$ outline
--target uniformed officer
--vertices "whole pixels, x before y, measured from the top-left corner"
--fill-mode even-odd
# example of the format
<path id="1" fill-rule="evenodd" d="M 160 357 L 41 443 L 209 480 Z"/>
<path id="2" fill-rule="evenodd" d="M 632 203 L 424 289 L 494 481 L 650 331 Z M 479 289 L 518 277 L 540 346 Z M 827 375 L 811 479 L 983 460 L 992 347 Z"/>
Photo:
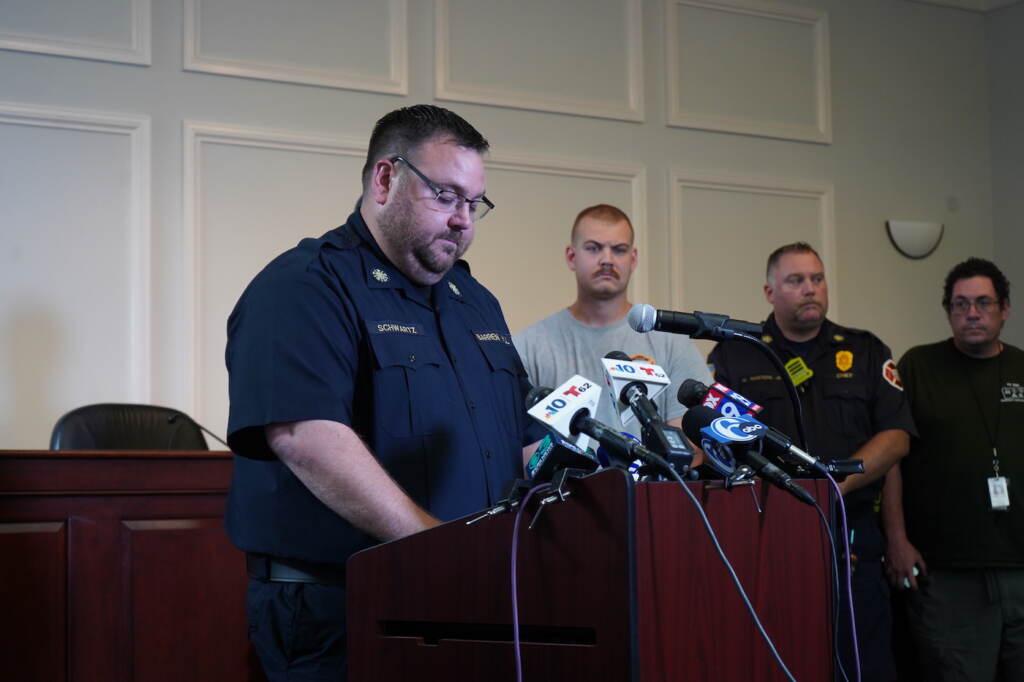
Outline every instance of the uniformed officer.
<path id="1" fill-rule="evenodd" d="M 344 564 L 349 555 L 374 543 L 399 538 L 495 504 L 508 482 L 521 475 L 524 447 L 543 436 L 540 427 L 529 427 L 523 399 L 529 387 L 498 303 L 459 260 L 473 240 L 475 225 L 494 206 L 485 194 L 483 157 L 489 143 L 466 121 L 446 109 L 423 105 L 393 111 L 378 121 L 369 143 L 360 204 L 345 224 L 316 239 L 306 239 L 271 262 L 248 286 L 229 318 L 226 358 L 230 393 L 229 444 L 237 455 L 225 522 L 232 541 L 247 553 L 250 578 L 248 601 L 250 635 L 270 680 L 339 680 L 345 676 Z"/>
<path id="2" fill-rule="evenodd" d="M 797 439 L 796 420 L 784 382 L 792 380 L 800 393 L 809 453 L 824 460 L 857 458 L 863 461 L 865 474 L 850 476 L 840 484 L 848 517 L 852 559 L 856 564 L 852 577 L 863 680 L 889 681 L 897 678 L 890 648 L 891 619 L 888 592 L 881 561 L 885 547 L 878 520 L 876 500 L 886 473 L 908 450 L 913 425 L 890 350 L 872 333 L 840 326 L 827 319 L 828 291 L 823 265 L 816 251 L 801 241 L 777 248 L 768 259 L 764 295 L 774 310 L 764 324 L 764 340 L 786 365 L 788 377 L 781 377 L 771 362 L 757 349 L 737 341 L 721 342 L 709 356 L 717 380 L 764 407 L 763 421 Z M 844 652 L 842 665 L 851 676 L 854 667 L 847 617 L 841 619 L 837 637 Z"/>

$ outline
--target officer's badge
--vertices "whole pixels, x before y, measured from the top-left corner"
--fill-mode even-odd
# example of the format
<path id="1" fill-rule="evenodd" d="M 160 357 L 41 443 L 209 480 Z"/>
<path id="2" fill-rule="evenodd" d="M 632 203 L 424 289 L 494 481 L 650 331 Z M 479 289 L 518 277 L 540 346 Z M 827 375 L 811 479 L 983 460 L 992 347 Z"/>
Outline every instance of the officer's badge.
<path id="1" fill-rule="evenodd" d="M 379 268 L 374 268 L 371 272 L 371 274 L 378 282 L 385 283 L 389 281 L 390 277 L 385 271 Z"/>
<path id="2" fill-rule="evenodd" d="M 459 289 L 456 284 L 450 281 L 449 280 L 448 285 L 452 293 L 453 293 L 457 296 L 461 296 L 461 293 Z"/>
<path id="3" fill-rule="evenodd" d="M 853 355 L 851 351 L 845 350 L 836 351 L 835 360 L 837 369 L 841 372 L 846 372 L 853 366 Z"/>
<path id="4" fill-rule="evenodd" d="M 882 365 L 882 375 L 886 382 L 902 392 L 903 388 L 896 364 L 891 358 Z"/>

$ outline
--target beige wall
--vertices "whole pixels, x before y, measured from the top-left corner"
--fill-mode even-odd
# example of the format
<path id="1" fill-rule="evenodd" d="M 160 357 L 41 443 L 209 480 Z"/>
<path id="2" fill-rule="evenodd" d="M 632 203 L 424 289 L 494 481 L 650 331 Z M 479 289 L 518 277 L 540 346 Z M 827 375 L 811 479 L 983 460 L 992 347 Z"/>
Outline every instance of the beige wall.
<path id="1" fill-rule="evenodd" d="M 996 262 L 1011 281 L 1011 300 L 1016 301 L 1016 311 L 1012 312 L 1003 336 L 1018 346 L 1024 346 L 1024 232 L 1024 107 L 1024 27 L 1024 3 L 992 13 L 986 20 L 989 73 L 989 87 L 992 117 L 990 135 L 993 160 L 993 219 Z"/>
<path id="2" fill-rule="evenodd" d="M 767 311 L 759 294 L 766 251 L 783 242 L 802 237 L 820 246 L 828 265 L 836 320 L 876 330 L 897 352 L 947 333 L 935 293 L 947 268 L 968 254 L 988 256 L 1009 231 L 993 229 L 993 176 L 1005 168 L 1000 136 L 1017 134 L 990 123 L 991 89 L 1014 89 L 1020 78 L 994 77 L 1003 53 L 989 44 L 1020 45 L 1020 20 L 1012 36 L 990 37 L 983 14 L 895 0 L 600 0 L 291 1 L 249 0 L 36 0 L 0 13 L 0 292 L 0 447 L 45 447 L 51 425 L 62 412 L 89 401 L 141 401 L 178 406 L 221 433 L 226 426 L 226 376 L 223 369 L 224 319 L 243 286 L 273 254 L 343 221 L 358 192 L 357 171 L 373 121 L 389 109 L 417 102 L 438 102 L 463 114 L 493 141 L 487 189 L 499 208 L 481 224 L 470 258 L 475 273 L 499 295 L 514 331 L 570 302 L 575 286 L 560 258 L 572 217 L 585 204 L 610 200 L 634 216 L 642 264 L 631 291 L 634 299 L 665 307 L 711 310 L 759 320 Z M 927 261 L 909 261 L 892 250 L 883 227 L 889 217 L 945 222 L 945 241 Z"/>

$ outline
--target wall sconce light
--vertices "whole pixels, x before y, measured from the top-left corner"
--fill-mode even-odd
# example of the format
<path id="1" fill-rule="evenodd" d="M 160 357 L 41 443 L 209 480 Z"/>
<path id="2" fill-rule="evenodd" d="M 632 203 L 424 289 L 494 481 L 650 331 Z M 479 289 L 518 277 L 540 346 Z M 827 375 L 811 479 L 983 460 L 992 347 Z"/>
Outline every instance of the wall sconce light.
<path id="1" fill-rule="evenodd" d="M 886 224 L 889 237 L 896 249 L 905 256 L 912 259 L 922 259 L 928 256 L 938 247 L 944 232 L 944 224 L 925 221 L 895 220 L 888 220 Z"/>

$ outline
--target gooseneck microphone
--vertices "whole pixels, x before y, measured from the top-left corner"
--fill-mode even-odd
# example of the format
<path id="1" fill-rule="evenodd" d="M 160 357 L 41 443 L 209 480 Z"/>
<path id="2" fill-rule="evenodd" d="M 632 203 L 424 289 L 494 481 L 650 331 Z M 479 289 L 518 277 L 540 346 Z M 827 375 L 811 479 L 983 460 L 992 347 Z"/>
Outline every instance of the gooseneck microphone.
<path id="1" fill-rule="evenodd" d="M 786 491 L 807 504 L 814 505 L 815 501 L 809 492 L 794 482 L 790 476 L 769 461 L 755 449 L 767 427 L 753 419 L 745 417 L 724 417 L 712 409 L 701 405 L 694 405 L 684 414 L 682 422 L 684 432 L 691 441 L 711 446 L 716 444 L 728 450 L 736 459 L 745 463 L 765 480 Z"/>
<path id="2" fill-rule="evenodd" d="M 740 334 L 760 337 L 764 328 L 760 324 L 731 319 L 725 315 L 696 311 L 692 314 L 658 309 L 648 304 L 634 304 L 628 315 L 628 323 L 636 332 L 645 333 L 652 331 L 662 331 L 671 333 L 686 334 L 696 339 L 722 340 Z"/>

